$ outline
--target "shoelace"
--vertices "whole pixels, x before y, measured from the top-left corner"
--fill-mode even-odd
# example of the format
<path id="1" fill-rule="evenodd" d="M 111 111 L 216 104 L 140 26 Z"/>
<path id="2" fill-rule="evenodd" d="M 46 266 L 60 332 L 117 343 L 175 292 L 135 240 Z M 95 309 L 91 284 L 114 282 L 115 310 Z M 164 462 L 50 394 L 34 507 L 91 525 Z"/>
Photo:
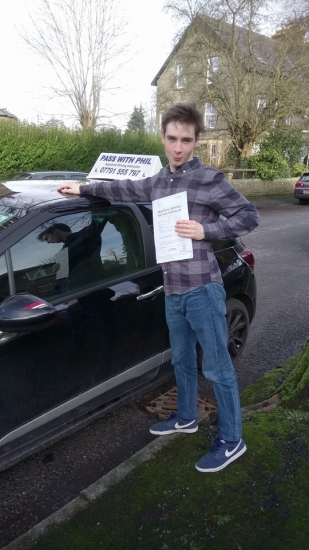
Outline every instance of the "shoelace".
<path id="1" fill-rule="evenodd" d="M 214 443 L 212 449 L 211 447 L 211 452 L 215 455 L 225 443 L 225 441 L 218 438 L 217 438 Z"/>
<path id="2" fill-rule="evenodd" d="M 165 422 L 167 423 L 171 423 L 175 418 L 177 416 L 175 412 L 173 412 L 173 414 L 172 412 L 168 418 L 167 418 Z"/>

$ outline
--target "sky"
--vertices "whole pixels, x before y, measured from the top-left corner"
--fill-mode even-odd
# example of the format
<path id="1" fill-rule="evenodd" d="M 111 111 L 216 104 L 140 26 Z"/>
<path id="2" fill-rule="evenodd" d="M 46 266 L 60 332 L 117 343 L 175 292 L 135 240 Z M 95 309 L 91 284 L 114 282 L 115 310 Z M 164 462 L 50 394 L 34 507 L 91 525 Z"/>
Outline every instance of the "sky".
<path id="1" fill-rule="evenodd" d="M 72 120 L 66 119 L 70 109 L 51 96 L 50 85 L 55 83 L 53 72 L 42 66 L 42 60 L 27 47 L 20 36 L 21 26 L 28 28 L 28 17 L 34 10 L 37 0 L 1 0 L 0 64 L 1 83 L 0 90 L 0 108 L 5 108 L 20 119 L 35 123 L 47 121 L 53 117 L 64 120 L 67 125 L 72 124 Z M 135 105 L 149 105 L 153 88 L 150 84 L 168 56 L 173 46 L 172 42 L 176 28 L 170 17 L 162 12 L 164 0 L 119 0 L 123 7 L 125 15 L 129 17 L 129 23 L 127 27 L 127 36 L 131 41 L 131 59 L 117 76 L 121 89 L 107 99 L 105 105 L 115 115 L 110 120 L 111 124 L 124 129 Z"/>

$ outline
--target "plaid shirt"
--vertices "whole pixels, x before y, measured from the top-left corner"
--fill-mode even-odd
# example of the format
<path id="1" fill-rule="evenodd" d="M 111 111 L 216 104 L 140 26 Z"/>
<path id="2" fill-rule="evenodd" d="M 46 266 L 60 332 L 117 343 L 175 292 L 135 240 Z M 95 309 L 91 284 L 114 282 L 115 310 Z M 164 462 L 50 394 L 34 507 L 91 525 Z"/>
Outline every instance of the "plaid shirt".
<path id="1" fill-rule="evenodd" d="M 128 202 L 147 202 L 187 190 L 189 218 L 202 224 L 205 232 L 205 240 L 193 240 L 193 258 L 161 264 L 164 280 L 164 289 L 166 294 L 184 294 L 212 281 L 222 283 L 221 273 L 212 248 L 212 241 L 232 237 L 240 236 L 250 232 L 258 225 L 260 217 L 254 205 L 235 190 L 220 171 L 202 165 L 199 159 L 195 157 L 171 173 L 168 165 L 153 176 L 142 180 L 135 181 L 129 180 L 100 181 L 80 186 L 81 195 L 89 194 L 115 201 Z"/>

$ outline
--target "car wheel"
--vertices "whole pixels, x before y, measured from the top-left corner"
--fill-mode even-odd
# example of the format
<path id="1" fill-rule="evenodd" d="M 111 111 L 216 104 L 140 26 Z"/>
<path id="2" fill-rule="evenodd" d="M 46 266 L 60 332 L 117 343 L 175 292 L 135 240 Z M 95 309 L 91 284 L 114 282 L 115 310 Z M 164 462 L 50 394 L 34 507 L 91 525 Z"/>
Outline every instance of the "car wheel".
<path id="1" fill-rule="evenodd" d="M 308 201 L 305 199 L 299 199 L 299 203 L 300 205 L 304 205 L 307 204 Z"/>
<path id="2" fill-rule="evenodd" d="M 242 352 L 248 336 L 250 320 L 249 322 L 249 315 L 246 307 L 239 299 L 232 298 L 227 301 L 226 306 L 226 317 L 228 332 L 228 348 L 232 361 L 235 362 Z M 197 346 L 197 363 L 200 370 L 202 369 L 202 363 L 203 353 L 199 343 Z"/>
<path id="3" fill-rule="evenodd" d="M 246 307 L 240 300 L 232 298 L 233 299 L 228 300 L 226 305 L 227 311 L 226 316 L 228 331 L 228 349 L 232 359 L 235 360 L 242 352 L 248 336 L 250 322 L 248 312 Z"/>

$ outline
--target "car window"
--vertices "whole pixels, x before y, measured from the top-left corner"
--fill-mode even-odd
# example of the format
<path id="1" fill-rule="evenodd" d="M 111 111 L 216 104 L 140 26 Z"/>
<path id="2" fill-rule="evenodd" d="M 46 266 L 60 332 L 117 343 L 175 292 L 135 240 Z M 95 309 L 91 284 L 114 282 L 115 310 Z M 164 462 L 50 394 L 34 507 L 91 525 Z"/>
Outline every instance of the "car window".
<path id="1" fill-rule="evenodd" d="M 213 240 L 212 245 L 214 252 L 217 252 L 224 249 L 230 248 L 234 246 L 235 246 L 235 239 L 222 239 L 220 240 L 214 241 Z"/>
<path id="2" fill-rule="evenodd" d="M 75 180 L 84 180 L 86 179 L 86 175 L 80 174 L 70 174 L 69 176 L 68 174 L 68 179 Z"/>
<path id="3" fill-rule="evenodd" d="M 49 175 L 45 176 L 42 178 L 40 179 L 47 180 L 60 180 L 65 179 L 65 175 L 59 174 L 55 175 Z"/>
<path id="4" fill-rule="evenodd" d="M 305 182 L 309 182 L 309 174 L 304 174 L 306 175 L 302 175 L 300 179 L 300 181 Z"/>
<path id="5" fill-rule="evenodd" d="M 99 283 L 117 278 L 126 274 L 144 269 L 144 257 L 141 232 L 138 223 L 129 209 L 125 208 L 106 208 L 97 212 L 77 213 L 58 217 L 40 226 L 11 248 L 11 252 L 17 292 L 27 292 L 48 300 L 82 290 Z"/>
<path id="6" fill-rule="evenodd" d="M 0 302 L 2 302 L 9 294 L 9 288 L 7 270 L 5 255 L 1 255 L 3 256 L 0 256 Z"/>
<path id="7" fill-rule="evenodd" d="M 33 179 L 33 178 L 32 174 L 28 173 L 18 173 L 20 174 L 15 174 L 10 180 L 18 181 L 19 180 Z"/>

